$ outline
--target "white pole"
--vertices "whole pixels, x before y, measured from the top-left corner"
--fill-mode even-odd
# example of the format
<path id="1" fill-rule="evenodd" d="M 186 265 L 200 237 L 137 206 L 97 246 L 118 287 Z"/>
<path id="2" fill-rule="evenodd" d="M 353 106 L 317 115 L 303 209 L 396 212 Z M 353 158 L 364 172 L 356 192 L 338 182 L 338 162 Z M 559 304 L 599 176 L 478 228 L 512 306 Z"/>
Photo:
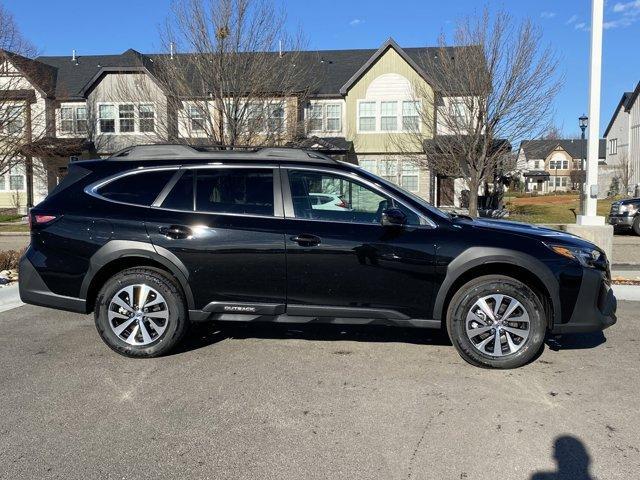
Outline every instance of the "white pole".
<path id="1" fill-rule="evenodd" d="M 584 215 L 578 216 L 577 223 L 583 225 L 604 225 L 604 217 L 597 217 L 598 172 L 600 113 L 601 78 L 603 18 L 604 0 L 592 0 L 591 50 L 590 59 L 589 117 L 589 122 L 587 152 L 586 181 L 585 187 L 586 191 L 586 201 Z"/>

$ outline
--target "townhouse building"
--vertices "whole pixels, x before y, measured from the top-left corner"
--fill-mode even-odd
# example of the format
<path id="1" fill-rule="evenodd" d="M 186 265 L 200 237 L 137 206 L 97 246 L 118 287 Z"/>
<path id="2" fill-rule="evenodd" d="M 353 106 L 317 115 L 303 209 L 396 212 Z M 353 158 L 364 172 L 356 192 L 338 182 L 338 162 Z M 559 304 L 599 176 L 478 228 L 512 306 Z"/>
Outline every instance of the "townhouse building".
<path id="1" fill-rule="evenodd" d="M 606 160 L 606 167 L 601 170 L 599 178 L 599 185 L 609 185 L 613 177 L 620 175 L 621 164 L 624 164 L 630 174 L 629 189 L 634 190 L 636 186 L 640 186 L 640 102 L 638 98 L 640 94 L 640 81 L 633 91 L 624 92 L 620 99 L 606 128 L 604 134 L 607 143 Z"/>
<path id="2" fill-rule="evenodd" d="M 587 156 L 587 142 L 579 139 L 538 139 L 536 140 L 522 140 L 517 156 L 517 170 L 522 173 L 524 179 L 525 191 L 543 193 L 564 192 L 578 189 L 579 177 L 576 173 L 582 170 L 582 160 Z M 601 165 L 605 160 L 605 140 L 600 138 L 599 147 L 599 161 Z"/>
<path id="3" fill-rule="evenodd" d="M 130 145 L 169 142 L 206 143 L 208 115 L 215 115 L 215 108 L 198 108 L 189 96 L 173 101 L 158 77 L 158 67 L 170 54 L 142 54 L 131 49 L 119 55 L 45 56 L 29 59 L 7 52 L 0 52 L 0 100 L 4 108 L 18 108 L 22 121 L 12 127 L 26 137 L 18 155 L 20 160 L 0 177 L 0 208 L 11 208 L 17 198 L 21 208 L 39 202 L 65 174 L 68 163 L 77 159 L 107 156 Z M 284 131 L 297 133 L 281 135 L 275 143 L 310 148 L 359 165 L 436 204 L 458 206 L 464 185 L 463 179 L 440 178 L 426 167 L 423 146 L 416 133 L 425 141 L 446 134 L 438 117 L 444 115 L 463 115 L 464 102 L 457 102 L 455 98 L 439 98 L 427 65 L 441 50 L 437 47 L 401 48 L 392 38 L 376 49 L 315 51 L 304 52 L 298 61 L 313 63 L 313 86 L 304 98 L 292 95 L 277 102 L 267 99 L 254 110 L 261 112 L 251 117 L 254 105 L 248 110 L 252 126 L 264 132 Z M 416 91 L 428 93 L 439 102 L 425 102 Z M 456 56 L 457 48 L 449 48 L 447 54 Z M 435 110 L 424 115 L 425 107 Z"/>

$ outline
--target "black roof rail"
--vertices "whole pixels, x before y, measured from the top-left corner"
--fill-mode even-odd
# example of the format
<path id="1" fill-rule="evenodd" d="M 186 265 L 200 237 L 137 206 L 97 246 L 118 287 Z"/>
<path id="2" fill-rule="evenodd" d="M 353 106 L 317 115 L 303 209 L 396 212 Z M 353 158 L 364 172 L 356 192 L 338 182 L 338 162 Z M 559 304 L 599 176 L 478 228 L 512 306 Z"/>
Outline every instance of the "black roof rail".
<path id="1" fill-rule="evenodd" d="M 141 145 L 128 147 L 114 153 L 109 159 L 122 160 L 164 160 L 196 159 L 225 160 L 229 159 L 240 160 L 260 160 L 273 159 L 297 161 L 305 161 L 327 163 L 338 163 L 334 159 L 321 153 L 304 149 L 284 147 L 244 147 L 222 147 L 218 146 L 208 147 L 196 147 L 184 144 L 153 144 L 151 145 Z"/>

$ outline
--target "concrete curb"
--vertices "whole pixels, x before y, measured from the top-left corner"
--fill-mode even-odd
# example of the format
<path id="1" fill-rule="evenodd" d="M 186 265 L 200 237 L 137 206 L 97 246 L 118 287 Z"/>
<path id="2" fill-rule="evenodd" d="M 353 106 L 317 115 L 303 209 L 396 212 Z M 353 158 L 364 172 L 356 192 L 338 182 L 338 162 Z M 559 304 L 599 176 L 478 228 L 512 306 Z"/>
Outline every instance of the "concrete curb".
<path id="1" fill-rule="evenodd" d="M 21 306 L 25 304 L 20 300 L 18 286 L 17 282 L 13 284 L 8 286 L 0 287 L 0 312 L 7 311 Z"/>
<path id="2" fill-rule="evenodd" d="M 30 236 L 30 232 L 0 232 L 0 236 Z"/>

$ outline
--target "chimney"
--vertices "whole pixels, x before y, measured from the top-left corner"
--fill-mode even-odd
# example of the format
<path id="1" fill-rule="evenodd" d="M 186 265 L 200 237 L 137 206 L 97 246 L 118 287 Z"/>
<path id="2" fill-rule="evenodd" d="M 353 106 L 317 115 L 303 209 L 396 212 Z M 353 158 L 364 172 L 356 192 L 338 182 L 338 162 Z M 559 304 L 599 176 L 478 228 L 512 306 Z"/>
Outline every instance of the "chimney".
<path id="1" fill-rule="evenodd" d="M 72 51 L 72 59 L 71 59 L 73 63 L 78 64 L 76 55 L 76 51 L 74 48 Z"/>
<path id="2" fill-rule="evenodd" d="M 173 41 L 171 41 L 169 47 L 170 45 L 170 58 L 173 59 L 174 57 L 175 49 L 175 45 Z"/>
<path id="3" fill-rule="evenodd" d="M 282 40 L 279 40 L 279 57 L 281 58 L 283 57 L 282 44 Z"/>

